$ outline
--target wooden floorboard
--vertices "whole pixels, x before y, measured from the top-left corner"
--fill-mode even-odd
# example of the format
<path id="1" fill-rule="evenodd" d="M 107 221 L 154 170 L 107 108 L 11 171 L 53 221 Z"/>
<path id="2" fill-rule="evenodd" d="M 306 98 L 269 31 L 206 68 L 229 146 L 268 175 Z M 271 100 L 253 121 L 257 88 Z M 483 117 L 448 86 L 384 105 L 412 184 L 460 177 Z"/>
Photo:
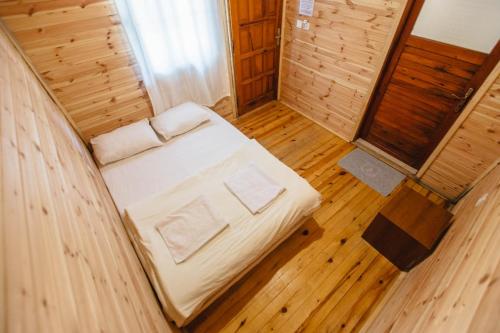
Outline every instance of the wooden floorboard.
<path id="1" fill-rule="evenodd" d="M 187 332 L 357 332 L 377 302 L 399 274 L 395 267 L 362 240 L 361 235 L 372 219 L 390 197 L 385 198 L 340 168 L 336 163 L 355 147 L 280 103 L 272 103 L 267 106 L 237 119 L 229 116 L 229 120 L 250 138 L 255 138 L 271 152 L 312 184 L 323 195 L 323 202 L 319 210 L 295 233 L 187 327 Z M 439 197 L 409 180 L 400 185 L 412 187 L 437 202 L 442 201 Z"/>

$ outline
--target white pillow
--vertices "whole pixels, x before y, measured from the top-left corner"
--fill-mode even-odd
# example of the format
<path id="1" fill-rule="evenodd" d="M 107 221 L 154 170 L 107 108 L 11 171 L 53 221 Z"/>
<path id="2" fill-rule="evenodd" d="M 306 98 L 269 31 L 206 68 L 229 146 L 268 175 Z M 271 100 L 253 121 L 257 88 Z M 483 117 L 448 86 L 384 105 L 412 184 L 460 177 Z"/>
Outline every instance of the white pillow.
<path id="1" fill-rule="evenodd" d="M 134 155 L 150 148 L 162 145 L 162 143 L 157 136 L 149 124 L 148 119 L 144 119 L 129 125 L 118 128 L 112 131 L 98 136 L 90 140 L 95 155 L 99 162 L 103 165 Z"/>
<path id="2" fill-rule="evenodd" d="M 204 107 L 192 102 L 188 102 L 172 108 L 155 117 L 150 119 L 152 125 L 156 132 L 163 136 L 166 141 L 173 137 L 187 132 L 197 127 L 201 124 L 209 120 L 209 113 Z"/>

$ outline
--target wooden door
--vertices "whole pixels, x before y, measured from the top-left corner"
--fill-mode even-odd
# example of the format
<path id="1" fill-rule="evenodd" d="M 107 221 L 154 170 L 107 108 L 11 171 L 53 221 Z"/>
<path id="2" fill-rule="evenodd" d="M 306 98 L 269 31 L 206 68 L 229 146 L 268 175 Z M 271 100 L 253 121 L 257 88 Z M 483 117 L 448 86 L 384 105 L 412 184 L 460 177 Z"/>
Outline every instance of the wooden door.
<path id="1" fill-rule="evenodd" d="M 361 130 L 361 137 L 365 140 L 414 168 L 418 169 L 425 161 L 435 148 L 459 115 L 466 103 L 479 87 L 498 61 L 500 53 L 500 48 L 498 43 L 494 50 L 488 54 L 415 36 L 410 34 L 423 1 L 416 1 L 417 5 L 411 14 L 384 73 Z"/>
<path id="2" fill-rule="evenodd" d="M 281 25 L 282 0 L 231 0 L 231 11 L 233 50 L 235 72 L 238 114 L 241 115 L 269 101 L 276 99 L 278 74 Z"/>

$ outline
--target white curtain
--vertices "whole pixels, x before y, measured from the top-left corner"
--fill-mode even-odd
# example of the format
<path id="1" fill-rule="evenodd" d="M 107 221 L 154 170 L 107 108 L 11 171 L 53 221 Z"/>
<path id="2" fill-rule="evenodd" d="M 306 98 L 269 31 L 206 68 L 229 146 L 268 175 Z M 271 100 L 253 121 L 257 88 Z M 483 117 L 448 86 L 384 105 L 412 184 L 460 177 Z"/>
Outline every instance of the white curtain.
<path id="1" fill-rule="evenodd" d="M 187 101 L 192 101 L 209 106 L 213 105 L 221 98 L 229 95 L 229 82 L 224 30 L 223 4 L 221 0 L 116 0 L 117 5 L 122 22 L 140 67 L 146 87 L 151 98 L 155 114 L 159 114 L 171 107 Z"/>

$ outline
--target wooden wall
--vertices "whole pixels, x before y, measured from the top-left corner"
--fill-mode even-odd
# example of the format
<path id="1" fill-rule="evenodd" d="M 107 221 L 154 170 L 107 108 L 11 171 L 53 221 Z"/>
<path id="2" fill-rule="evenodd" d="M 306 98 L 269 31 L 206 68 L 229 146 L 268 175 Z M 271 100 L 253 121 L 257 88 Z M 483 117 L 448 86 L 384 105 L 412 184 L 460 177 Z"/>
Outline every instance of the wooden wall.
<path id="1" fill-rule="evenodd" d="M 406 275 L 382 308 L 373 316 L 374 320 L 364 328 L 363 332 L 452 332 L 456 333 L 467 332 L 479 332 L 483 333 L 498 332 L 498 316 L 500 312 L 500 305 L 498 301 L 500 272 L 500 253 L 498 246 L 500 239 L 500 166 L 498 166 L 454 208 L 455 218 L 454 223 L 434 254 L 422 264 Z"/>
<path id="2" fill-rule="evenodd" d="M 0 272 L 0 332 L 166 332 L 170 330 L 127 236 L 112 200 L 90 155 L 65 118 L 44 90 L 0 29 Z"/>
<path id="3" fill-rule="evenodd" d="M 426 168 L 421 178 L 424 183 L 449 198 L 454 199 L 458 197 L 465 191 L 482 175 L 499 161 L 500 155 L 500 62 L 487 79 L 476 95 L 471 101 L 431 158 L 432 162 Z"/>
<path id="4" fill-rule="evenodd" d="M 55 93 L 81 131 L 86 141 L 91 137 L 123 125 L 152 115 L 152 108 L 139 74 L 138 68 L 119 20 L 113 0 L 17 0 L 0 1 L 0 16 L 13 33 L 36 68 Z"/>
<path id="5" fill-rule="evenodd" d="M 299 0 L 286 0 L 284 40 L 280 92 L 281 101 L 327 128 L 348 141 L 354 138 L 398 25 L 407 0 L 333 0 L 316 0 L 313 17 L 298 16 Z M 296 29 L 295 24 L 298 18 L 310 20 L 310 31 Z"/>

